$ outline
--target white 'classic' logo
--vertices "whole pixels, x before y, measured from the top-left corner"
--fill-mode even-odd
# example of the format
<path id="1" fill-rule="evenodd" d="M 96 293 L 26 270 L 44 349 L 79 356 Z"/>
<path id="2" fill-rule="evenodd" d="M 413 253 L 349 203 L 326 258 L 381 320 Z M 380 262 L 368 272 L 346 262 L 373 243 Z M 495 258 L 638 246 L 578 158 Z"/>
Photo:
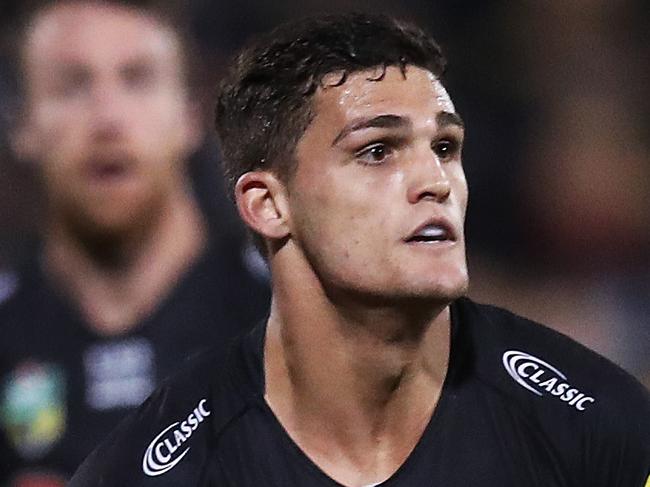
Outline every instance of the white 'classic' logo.
<path id="1" fill-rule="evenodd" d="M 211 414 L 205 407 L 207 400 L 203 398 L 185 420 L 171 424 L 155 437 L 146 450 L 143 458 L 142 467 L 145 474 L 152 477 L 164 474 L 173 468 L 190 450 L 189 446 L 181 451 L 180 448 L 192 435 L 199 425 L 205 418 Z"/>
<path id="2" fill-rule="evenodd" d="M 585 411 L 587 403 L 594 403 L 595 399 L 569 384 L 567 377 L 559 370 L 546 362 L 525 352 L 511 350 L 505 352 L 502 359 L 504 367 L 509 374 L 518 384 L 537 395 L 542 396 L 547 392 L 580 411 Z"/>

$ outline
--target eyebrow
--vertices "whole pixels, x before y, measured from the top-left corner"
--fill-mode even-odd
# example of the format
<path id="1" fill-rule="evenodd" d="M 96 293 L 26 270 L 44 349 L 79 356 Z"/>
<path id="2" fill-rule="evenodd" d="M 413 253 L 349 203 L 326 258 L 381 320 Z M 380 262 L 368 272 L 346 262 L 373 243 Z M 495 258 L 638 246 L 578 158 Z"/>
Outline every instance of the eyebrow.
<path id="1" fill-rule="evenodd" d="M 442 128 L 450 125 L 454 125 L 460 128 L 464 129 L 465 125 L 461 117 L 458 113 L 454 112 L 441 111 L 443 112 L 438 113 L 436 117 L 436 121 L 439 127 Z"/>
<path id="2" fill-rule="evenodd" d="M 353 132 L 370 128 L 409 128 L 412 124 L 409 119 L 401 116 L 387 114 L 369 118 L 363 118 L 354 120 L 344 127 L 332 143 L 332 147 Z M 436 124 L 441 128 L 452 125 L 464 128 L 464 122 L 458 113 L 442 111 L 436 115 Z"/>
<path id="3" fill-rule="evenodd" d="M 341 140 L 348 136 L 351 133 L 360 130 L 370 128 L 405 128 L 410 126 L 411 122 L 407 119 L 401 116 L 387 114 L 369 118 L 363 118 L 354 120 L 345 126 L 333 141 L 332 145 L 336 145 Z"/>

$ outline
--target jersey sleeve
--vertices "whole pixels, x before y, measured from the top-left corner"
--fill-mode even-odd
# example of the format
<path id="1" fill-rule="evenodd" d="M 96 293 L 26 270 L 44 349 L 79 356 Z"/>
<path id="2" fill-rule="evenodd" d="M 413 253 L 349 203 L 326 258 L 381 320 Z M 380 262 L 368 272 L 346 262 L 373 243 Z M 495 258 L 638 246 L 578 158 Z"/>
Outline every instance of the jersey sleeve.
<path id="1" fill-rule="evenodd" d="M 145 411 L 149 410 L 156 401 L 156 396 L 153 396 L 137 411 L 126 418 L 109 436 L 101 445 L 92 452 L 79 468 L 69 483 L 68 487 L 108 487 L 129 486 L 136 487 L 142 485 L 140 473 L 137 468 L 137 462 L 133 462 L 139 455 L 139 450 L 135 445 L 141 443 L 142 432 L 143 428 L 143 421 L 146 417 Z"/>
<path id="2" fill-rule="evenodd" d="M 178 387 L 161 387 L 137 410 L 128 416 L 83 463 L 69 483 L 69 487 L 169 487 L 176 486 L 201 487 L 209 466 L 208 450 L 211 436 L 213 414 L 210 397 L 203 391 L 191 390 L 192 381 L 186 381 Z"/>
<path id="3" fill-rule="evenodd" d="M 545 444 L 544 448 L 551 453 L 567 485 L 598 487 L 645 487 L 650 473 L 650 396 L 644 386 L 619 367 L 573 340 L 544 326 L 495 307 L 474 304 L 463 301 L 459 311 L 473 334 L 473 343 L 480 343 L 474 362 L 482 380 L 498 390 L 507 403 L 523 417 L 532 418 L 534 434 Z"/>
<path id="4" fill-rule="evenodd" d="M 608 410 L 608 414 L 599 415 L 591 433 L 585 437 L 584 446 L 588 461 L 586 476 L 589 480 L 588 485 L 603 487 L 650 487 L 650 400 L 648 392 L 639 383 L 636 391 L 622 390 L 619 403 L 622 407 Z"/>

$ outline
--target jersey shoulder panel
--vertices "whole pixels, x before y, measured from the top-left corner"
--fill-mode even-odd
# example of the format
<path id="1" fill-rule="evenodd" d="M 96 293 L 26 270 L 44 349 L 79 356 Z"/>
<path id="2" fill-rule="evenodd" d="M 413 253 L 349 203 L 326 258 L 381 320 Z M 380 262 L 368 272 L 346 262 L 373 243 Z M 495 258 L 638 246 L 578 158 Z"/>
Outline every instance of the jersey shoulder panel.
<path id="1" fill-rule="evenodd" d="M 175 485 L 195 486 L 202 485 L 202 477 L 208 471 L 209 453 L 218 431 L 245 406 L 245 399 L 232 388 L 228 369 L 228 357 L 223 353 L 206 352 L 189 361 L 180 372 L 164 382 L 141 407 L 128 416 L 86 460 L 78 470 L 69 485 L 73 487 L 89 486 L 134 487 L 143 485 L 170 486 Z"/>
<path id="2" fill-rule="evenodd" d="M 511 393 L 514 384 L 516 392 L 529 392 L 534 397 L 548 395 L 560 398 L 559 401 L 579 411 L 590 409 L 598 404 L 604 408 L 625 409 L 627 405 L 640 408 L 647 407 L 648 391 L 633 377 L 617 365 L 569 337 L 546 326 L 497 307 L 477 304 L 465 299 L 461 307 L 464 318 L 462 322 L 471 328 L 472 340 L 476 345 L 477 355 L 477 372 L 484 380 L 492 382 L 507 394 Z M 565 393 L 573 388 L 578 388 L 580 392 Z M 560 387 L 562 382 L 574 387 Z M 500 358 L 495 364 L 494 356 Z M 587 395 L 594 400 L 586 400 Z"/>
<path id="3" fill-rule="evenodd" d="M 537 434 L 573 466 L 580 464 L 580 471 L 576 478 L 589 478 L 589 485 L 641 485 L 641 476 L 645 480 L 650 463 L 650 397 L 647 390 L 632 376 L 613 363 L 570 338 L 545 326 L 496 307 L 477 304 L 464 299 L 458 308 L 462 326 L 468 326 L 475 358 L 475 373 L 479 380 L 498 397 L 501 404 L 526 420 Z"/>

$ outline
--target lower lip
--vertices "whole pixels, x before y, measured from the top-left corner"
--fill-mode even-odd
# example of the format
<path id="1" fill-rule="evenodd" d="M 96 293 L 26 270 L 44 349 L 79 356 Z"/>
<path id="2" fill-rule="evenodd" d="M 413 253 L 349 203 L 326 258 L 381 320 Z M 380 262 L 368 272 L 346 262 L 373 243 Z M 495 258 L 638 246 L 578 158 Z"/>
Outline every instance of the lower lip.
<path id="1" fill-rule="evenodd" d="M 104 168 L 95 168 L 87 172 L 88 173 L 90 180 L 99 183 L 110 183 L 119 182 L 124 180 L 128 178 L 129 172 L 126 168 L 120 167 L 106 167 Z"/>
<path id="2" fill-rule="evenodd" d="M 409 246 L 413 247 L 432 248 L 445 248 L 450 247 L 456 244 L 456 240 L 443 240 L 439 241 L 412 241 L 404 242 Z"/>

